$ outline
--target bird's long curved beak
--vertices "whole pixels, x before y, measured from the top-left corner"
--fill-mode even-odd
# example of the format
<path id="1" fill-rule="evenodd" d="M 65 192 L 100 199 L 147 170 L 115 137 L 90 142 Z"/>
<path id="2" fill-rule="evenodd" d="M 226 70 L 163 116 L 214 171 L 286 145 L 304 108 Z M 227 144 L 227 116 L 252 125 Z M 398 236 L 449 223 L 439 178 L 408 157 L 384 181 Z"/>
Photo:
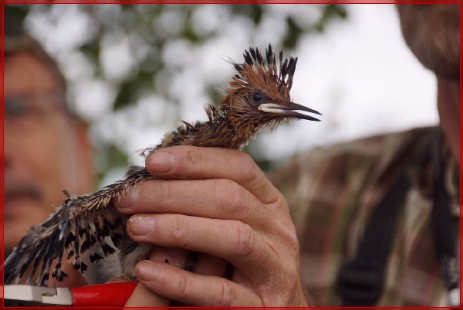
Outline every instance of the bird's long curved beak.
<path id="1" fill-rule="evenodd" d="M 307 114 L 308 113 L 313 113 L 318 115 L 322 114 L 317 111 L 309 108 L 302 105 L 295 103 L 291 102 L 288 104 L 264 103 L 259 105 L 258 110 L 268 113 L 278 114 L 285 117 L 292 117 L 296 118 L 309 120 L 314 121 L 320 121 L 320 120 Z"/>

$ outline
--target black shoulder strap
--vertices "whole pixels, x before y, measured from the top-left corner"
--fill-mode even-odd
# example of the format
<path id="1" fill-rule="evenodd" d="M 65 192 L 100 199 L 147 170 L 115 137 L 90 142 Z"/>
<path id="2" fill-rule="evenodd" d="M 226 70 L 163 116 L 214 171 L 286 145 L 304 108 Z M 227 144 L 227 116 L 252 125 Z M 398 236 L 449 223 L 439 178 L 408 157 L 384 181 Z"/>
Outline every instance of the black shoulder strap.
<path id="1" fill-rule="evenodd" d="M 451 211 L 451 200 L 445 185 L 445 180 L 446 164 L 445 159 L 442 153 L 443 149 L 440 145 L 435 150 L 434 169 L 435 173 L 433 181 L 433 207 L 431 216 L 431 220 L 433 236 L 433 240 L 437 258 L 440 264 L 441 277 L 446 287 L 449 292 L 447 301 L 450 306 L 460 306 L 459 282 L 460 276 L 459 277 L 458 264 L 455 247 L 456 245 L 456 235 L 457 233 L 455 219 Z"/>
<path id="2" fill-rule="evenodd" d="M 410 187 L 410 182 L 405 167 L 400 172 L 393 184 L 385 194 L 371 215 L 366 227 L 355 258 L 343 266 L 339 273 L 337 281 L 337 287 L 342 299 L 342 306 L 371 306 L 375 305 L 381 296 L 384 286 L 384 277 L 390 250 L 394 237 L 394 233 L 398 217 L 405 203 L 406 195 Z M 405 166 L 412 161 L 424 161 L 429 153 L 429 148 L 437 136 L 433 133 L 426 137 L 421 146 L 417 148 L 415 154 L 408 154 L 407 159 L 401 159 L 401 163 Z"/>
<path id="3" fill-rule="evenodd" d="M 406 175 L 402 175 L 399 179 L 390 189 L 373 212 L 364 232 L 364 236 L 359 246 L 356 258 L 342 267 L 338 280 L 338 289 L 341 295 L 343 306 L 370 306 L 375 305 L 382 293 L 384 284 L 384 275 L 388 257 L 394 236 L 394 232 L 398 215 L 404 204 L 405 197 L 410 185 Z"/>

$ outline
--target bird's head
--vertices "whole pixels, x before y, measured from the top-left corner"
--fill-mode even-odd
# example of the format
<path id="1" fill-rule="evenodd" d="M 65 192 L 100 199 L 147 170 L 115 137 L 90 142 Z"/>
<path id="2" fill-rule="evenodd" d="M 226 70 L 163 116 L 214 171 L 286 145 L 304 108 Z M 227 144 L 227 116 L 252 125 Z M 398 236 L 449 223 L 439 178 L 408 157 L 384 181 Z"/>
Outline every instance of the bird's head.
<path id="1" fill-rule="evenodd" d="M 275 55 L 270 44 L 264 55 L 256 48 L 250 48 L 243 54 L 245 62 L 241 64 L 232 62 L 238 73 L 232 79 L 226 92 L 226 96 L 218 108 L 223 111 L 228 121 L 235 129 L 248 131 L 251 136 L 259 129 L 263 127 L 274 128 L 283 121 L 289 119 L 303 119 L 315 121 L 320 121 L 309 114 L 320 114 L 319 112 L 291 101 L 290 95 L 297 58 L 283 59 L 283 53 L 279 53 L 279 64 L 277 64 Z"/>

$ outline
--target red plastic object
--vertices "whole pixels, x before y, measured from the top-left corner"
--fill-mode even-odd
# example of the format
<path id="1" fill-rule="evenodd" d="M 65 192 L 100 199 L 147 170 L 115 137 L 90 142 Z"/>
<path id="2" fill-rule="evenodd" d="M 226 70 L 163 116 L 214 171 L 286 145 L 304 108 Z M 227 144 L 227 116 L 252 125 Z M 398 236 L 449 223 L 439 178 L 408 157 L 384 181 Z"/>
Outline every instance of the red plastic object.
<path id="1" fill-rule="evenodd" d="M 94 285 L 72 288 L 73 302 L 73 307 L 94 306 L 108 306 L 119 307 L 124 306 L 129 298 L 138 282 L 115 282 L 113 283 Z"/>

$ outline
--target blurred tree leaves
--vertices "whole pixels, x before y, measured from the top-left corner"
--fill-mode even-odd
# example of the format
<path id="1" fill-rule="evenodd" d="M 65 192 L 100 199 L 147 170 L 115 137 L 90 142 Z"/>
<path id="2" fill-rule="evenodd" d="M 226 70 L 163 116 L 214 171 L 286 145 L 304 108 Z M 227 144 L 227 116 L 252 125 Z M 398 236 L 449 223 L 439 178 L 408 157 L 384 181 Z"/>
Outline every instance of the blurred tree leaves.
<path id="1" fill-rule="evenodd" d="M 314 28 L 319 32 L 323 32 L 326 26 L 332 19 L 339 18 L 344 19 L 347 17 L 347 13 L 345 9 L 345 7 L 339 5 L 331 4 L 325 7 L 322 15 L 318 22 L 316 23 Z"/>
<path id="2" fill-rule="evenodd" d="M 87 25 L 87 36 L 73 52 L 81 54 L 90 67 L 87 79 L 104 81 L 114 93 L 112 103 L 107 113 L 122 113 L 136 105 L 140 98 L 149 94 L 154 94 L 174 106 L 176 112 L 172 115 L 160 118 L 155 125 L 165 128 L 173 128 L 182 108 L 182 94 L 173 91 L 170 86 L 175 85 L 174 76 L 188 72 L 188 66 L 193 66 L 180 57 L 176 58 L 168 55 L 177 51 L 179 46 L 189 49 L 203 46 L 219 37 L 228 34 L 224 30 L 227 22 L 238 20 L 241 25 L 249 25 L 250 38 L 260 36 L 259 29 L 265 29 L 265 23 L 272 22 L 275 17 L 275 10 L 281 8 L 283 17 L 281 27 L 283 35 L 273 37 L 279 42 L 275 48 L 283 47 L 286 51 L 295 49 L 303 36 L 323 33 L 328 25 L 334 21 L 345 19 L 347 15 L 346 8 L 341 5 L 324 5 L 310 6 L 312 14 L 302 15 L 307 7 L 302 5 L 292 10 L 282 7 L 267 5 L 219 5 L 209 11 L 218 14 L 216 24 L 209 25 L 209 19 L 214 19 L 203 5 L 113 5 L 78 5 L 75 10 L 90 21 Z M 97 160 L 101 177 L 107 171 L 127 164 L 127 156 L 126 142 L 119 140 L 117 132 L 112 136 L 106 133 L 100 133 L 95 139 L 100 160 Z M 46 19 L 59 19 L 66 5 L 5 5 L 5 14 L 14 14 L 21 19 L 39 15 Z M 204 91 L 210 102 L 217 102 L 220 95 L 216 88 L 223 87 L 222 79 L 208 78 L 208 85 L 204 85 Z M 122 62 L 114 61 L 108 62 L 105 57 L 112 52 L 126 48 L 130 62 L 124 66 Z M 101 116 L 90 120 L 94 122 L 101 120 Z M 266 168 L 269 162 L 262 162 L 262 167 Z M 79 78 L 75 78 L 72 83 L 80 83 Z M 164 60 L 174 58 L 170 63 Z M 240 49 L 248 47 L 242 45 Z"/>
<path id="3" fill-rule="evenodd" d="M 230 7 L 232 8 L 231 9 L 234 14 L 246 16 L 253 21 L 254 25 L 258 25 L 261 22 L 262 16 L 264 12 L 264 7 L 261 5 L 234 5 Z"/>

